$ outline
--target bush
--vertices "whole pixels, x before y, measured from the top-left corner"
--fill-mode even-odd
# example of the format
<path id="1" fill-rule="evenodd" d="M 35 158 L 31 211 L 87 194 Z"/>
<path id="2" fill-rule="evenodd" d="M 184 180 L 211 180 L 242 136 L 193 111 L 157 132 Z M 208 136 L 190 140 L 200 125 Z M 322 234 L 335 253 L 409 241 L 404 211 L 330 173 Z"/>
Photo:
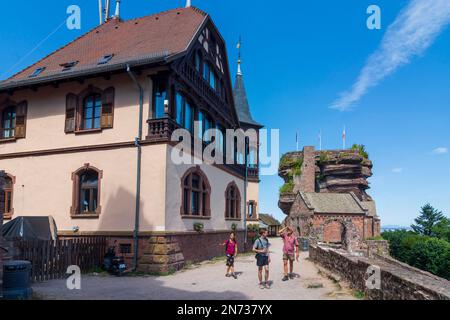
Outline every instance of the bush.
<path id="1" fill-rule="evenodd" d="M 412 245 L 408 263 L 412 266 L 422 269 L 444 278 L 450 279 L 450 243 L 441 239 L 433 238 L 421 237 L 420 241 L 417 241 Z"/>
<path id="2" fill-rule="evenodd" d="M 390 254 L 395 258 L 412 266 L 432 273 L 443 278 L 450 279 L 450 243 L 444 240 L 420 235 L 410 231 L 402 230 L 397 230 L 382 233 L 383 238 L 389 241 L 390 250 Z"/>
<path id="3" fill-rule="evenodd" d="M 195 222 L 197 223 L 194 223 L 193 227 L 195 231 L 200 232 L 202 232 L 204 228 L 204 227 L 203 223 Z"/>
<path id="4" fill-rule="evenodd" d="M 369 155 L 365 148 L 365 145 L 363 145 L 353 144 L 352 148 L 350 149 L 353 150 L 358 151 L 361 156 L 366 159 L 370 158 L 369 157 Z"/>
<path id="5" fill-rule="evenodd" d="M 280 191 L 279 189 L 280 194 L 291 193 L 293 192 L 294 188 L 294 183 L 293 181 L 289 181 L 284 184 L 284 185 L 280 187 Z"/>

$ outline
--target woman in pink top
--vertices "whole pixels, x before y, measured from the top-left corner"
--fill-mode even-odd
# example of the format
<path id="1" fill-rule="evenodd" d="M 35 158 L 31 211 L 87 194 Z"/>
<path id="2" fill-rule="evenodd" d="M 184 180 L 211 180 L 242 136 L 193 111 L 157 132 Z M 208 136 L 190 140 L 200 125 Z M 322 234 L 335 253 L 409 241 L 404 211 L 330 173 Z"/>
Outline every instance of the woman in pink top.
<path id="1" fill-rule="evenodd" d="M 227 240 L 222 244 L 221 245 L 225 246 L 225 251 L 227 259 L 226 265 L 227 267 L 226 277 L 233 277 L 234 279 L 238 279 L 234 271 L 234 260 L 236 256 L 238 251 L 235 233 L 233 233 L 235 232 L 231 233 L 229 239 Z"/>
<path id="2" fill-rule="evenodd" d="M 283 240 L 284 245 L 283 246 L 283 254 L 284 272 L 284 276 L 282 281 L 286 281 L 294 278 L 293 272 L 294 254 L 295 251 L 295 258 L 298 263 L 299 259 L 299 245 L 297 237 L 294 234 L 292 228 L 287 227 L 282 229 L 279 233 Z M 288 274 L 288 260 L 289 262 L 289 272 Z"/>

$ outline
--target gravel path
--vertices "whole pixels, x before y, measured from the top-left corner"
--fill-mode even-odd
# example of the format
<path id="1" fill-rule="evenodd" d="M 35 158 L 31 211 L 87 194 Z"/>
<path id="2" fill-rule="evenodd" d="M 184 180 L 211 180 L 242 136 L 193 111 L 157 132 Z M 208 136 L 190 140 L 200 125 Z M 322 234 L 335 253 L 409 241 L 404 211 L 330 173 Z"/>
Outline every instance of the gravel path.
<path id="1" fill-rule="evenodd" d="M 249 254 L 238 256 L 236 263 L 237 280 L 225 277 L 225 261 L 210 261 L 192 266 L 171 276 L 126 277 L 120 278 L 102 275 L 86 275 L 82 277 L 81 290 L 67 290 L 65 280 L 54 280 L 43 283 L 34 284 L 33 289 L 37 297 L 44 299 L 85 299 L 89 300 L 112 299 L 122 300 L 127 299 L 152 300 L 181 299 L 196 300 L 211 299 L 215 300 L 260 299 L 306 300 L 313 299 L 354 299 L 350 291 L 320 274 L 317 267 L 307 259 L 309 253 L 302 253 L 300 262 L 295 264 L 294 271 L 298 276 L 296 279 L 282 282 L 282 239 L 271 239 L 272 262 L 270 267 L 272 284 L 272 289 L 258 289 L 257 271 L 254 256 Z"/>

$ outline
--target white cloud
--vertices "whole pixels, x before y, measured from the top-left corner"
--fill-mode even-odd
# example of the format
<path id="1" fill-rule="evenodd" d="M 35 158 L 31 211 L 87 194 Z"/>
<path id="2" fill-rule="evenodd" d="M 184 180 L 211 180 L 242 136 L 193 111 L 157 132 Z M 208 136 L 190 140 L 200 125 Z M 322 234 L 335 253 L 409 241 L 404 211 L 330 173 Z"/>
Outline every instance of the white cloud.
<path id="1" fill-rule="evenodd" d="M 402 173 L 403 172 L 403 168 L 395 168 L 391 170 L 393 171 L 391 172 L 396 173 Z"/>
<path id="2" fill-rule="evenodd" d="M 449 152 L 447 147 L 437 147 L 439 148 L 435 148 L 433 151 L 433 154 L 441 155 L 442 154 L 447 154 Z"/>
<path id="3" fill-rule="evenodd" d="M 348 110 L 366 94 L 370 88 L 375 86 L 386 77 L 393 73 L 400 67 L 409 63 L 413 57 L 423 54 L 427 48 L 431 46 L 437 37 L 450 22 L 450 0 L 411 0 L 407 6 L 403 9 L 392 24 L 388 28 L 379 47 L 368 59 L 357 80 L 349 91 L 341 93 L 339 98 L 330 107 L 343 111 Z"/>

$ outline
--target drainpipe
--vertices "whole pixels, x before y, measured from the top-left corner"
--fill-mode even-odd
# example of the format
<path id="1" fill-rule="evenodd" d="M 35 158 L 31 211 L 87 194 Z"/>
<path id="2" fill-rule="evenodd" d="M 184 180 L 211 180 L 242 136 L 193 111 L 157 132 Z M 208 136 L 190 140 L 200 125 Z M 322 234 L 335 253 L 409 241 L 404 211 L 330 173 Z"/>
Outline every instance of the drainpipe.
<path id="1" fill-rule="evenodd" d="M 249 141 L 248 137 L 245 137 L 245 152 L 244 150 L 245 157 L 244 155 L 245 161 L 244 160 L 245 168 L 244 189 L 244 245 L 247 246 L 248 235 L 247 226 L 247 197 L 248 177 L 248 155 Z"/>
<path id="2" fill-rule="evenodd" d="M 135 139 L 135 145 L 137 149 L 137 162 L 136 185 L 136 193 L 135 216 L 135 225 L 133 234 L 134 242 L 133 271 L 136 271 L 138 266 L 138 246 L 140 211 L 140 203 L 141 181 L 141 172 L 142 152 L 142 148 L 140 143 L 142 140 L 142 131 L 143 109 L 144 90 L 136 78 L 135 74 L 131 70 L 129 65 L 127 65 L 127 71 L 129 75 L 139 91 L 139 116 L 138 135 Z"/>

